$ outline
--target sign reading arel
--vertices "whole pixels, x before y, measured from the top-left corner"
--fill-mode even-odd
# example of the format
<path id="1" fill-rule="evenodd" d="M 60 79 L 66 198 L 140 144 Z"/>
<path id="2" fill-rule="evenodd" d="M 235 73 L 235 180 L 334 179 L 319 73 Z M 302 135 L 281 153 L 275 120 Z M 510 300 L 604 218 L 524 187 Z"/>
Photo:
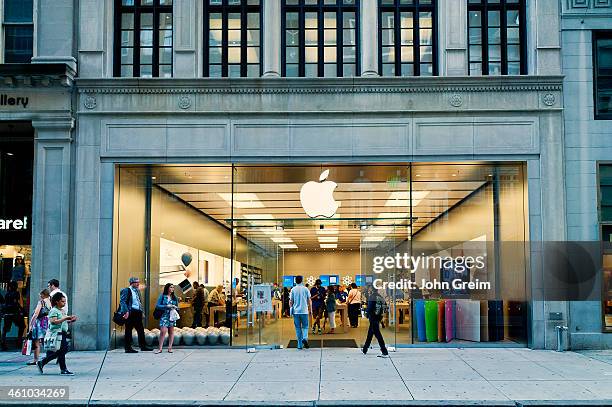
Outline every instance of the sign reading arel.
<path id="1" fill-rule="evenodd" d="M 21 106 L 25 109 L 28 105 L 29 103 L 29 97 L 14 97 L 7 94 L 0 94 L 0 106 Z"/>
<path id="2" fill-rule="evenodd" d="M 24 215 L 23 219 L 0 219 L 0 230 L 26 230 L 28 227 L 28 217 Z"/>

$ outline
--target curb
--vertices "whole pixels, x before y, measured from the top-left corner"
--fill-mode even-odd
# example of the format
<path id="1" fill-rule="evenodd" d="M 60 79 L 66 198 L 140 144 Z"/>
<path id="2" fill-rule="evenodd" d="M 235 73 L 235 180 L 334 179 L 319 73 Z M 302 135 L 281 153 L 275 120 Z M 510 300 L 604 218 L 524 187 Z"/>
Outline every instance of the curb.
<path id="1" fill-rule="evenodd" d="M 477 406 L 500 407 L 527 407 L 531 406 L 538 407 L 581 406 L 612 406 L 612 400 L 550 400 L 508 401 L 466 400 L 414 400 L 398 401 L 376 400 L 336 401 L 332 400 L 314 401 L 212 401 L 175 401 L 153 400 L 144 402 L 140 400 L 93 400 L 88 403 L 84 400 L 71 400 L 55 402 L 39 400 L 27 403 L 28 407 L 38 407 L 61 406 L 71 407 L 78 406 L 113 407 L 122 406 L 130 407 L 139 406 L 180 407 L 301 407 L 333 407 L 340 406 L 365 407 L 380 406 L 403 407 L 456 407 Z M 19 401 L 5 401 L 1 405 L 24 405 L 24 400 Z"/>

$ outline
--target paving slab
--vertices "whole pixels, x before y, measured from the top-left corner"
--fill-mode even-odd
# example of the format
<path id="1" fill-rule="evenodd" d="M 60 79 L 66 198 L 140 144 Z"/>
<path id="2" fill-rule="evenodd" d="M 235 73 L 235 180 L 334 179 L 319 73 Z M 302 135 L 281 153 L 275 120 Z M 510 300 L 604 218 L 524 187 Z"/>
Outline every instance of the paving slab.
<path id="1" fill-rule="evenodd" d="M 250 382 L 293 382 L 298 378 L 302 381 L 318 381 L 320 378 L 320 361 L 314 362 L 310 362 L 296 361 L 296 362 L 262 363 L 251 362 L 240 378 L 241 381 Z"/>
<path id="2" fill-rule="evenodd" d="M 423 381 L 432 380 L 441 380 L 441 381 L 461 379 L 462 380 L 474 380 L 481 381 L 485 379 L 467 363 L 463 361 L 408 361 L 405 358 L 400 361 L 393 359 L 393 362 L 403 380 L 407 382 L 414 380 L 419 380 Z"/>
<path id="3" fill-rule="evenodd" d="M 577 383 L 568 381 L 532 381 L 527 380 L 523 381 L 491 381 L 490 383 L 510 399 L 517 400 L 594 400 L 599 397 Z"/>
<path id="4" fill-rule="evenodd" d="M 352 381 L 322 381 L 320 387 L 320 400 L 383 400 L 387 401 L 392 400 L 414 400 L 404 382 L 400 380 L 389 380 L 385 381 L 375 380 L 364 381 L 358 380 Z"/>
<path id="5" fill-rule="evenodd" d="M 181 400 L 196 400 L 200 401 L 211 400 L 223 400 L 228 394 L 234 385 L 236 381 L 221 381 L 211 382 L 189 381 L 184 381 L 180 383 L 172 382 L 156 381 L 147 385 L 128 398 L 131 400 L 140 400 L 144 402 L 156 400 L 168 400 L 172 401 Z"/>
<path id="6" fill-rule="evenodd" d="M 240 381 L 232 388 L 225 400 L 244 401 L 264 401 L 268 400 L 283 401 L 306 401 L 317 400 L 319 397 L 319 381 L 297 381 L 293 381 L 273 382 L 269 381 L 263 382 L 256 382 Z"/>
<path id="7" fill-rule="evenodd" d="M 489 400 L 493 401 L 498 400 L 509 400 L 506 396 L 487 381 L 473 381 L 456 380 L 452 381 L 412 381 L 407 383 L 408 388 L 415 400 L 475 400 L 482 401 Z"/>
<path id="8" fill-rule="evenodd" d="M 486 380 L 536 380 L 540 381 L 545 380 L 560 380 L 564 378 L 560 375 L 542 366 L 536 362 L 526 361 L 509 361 L 505 360 L 495 361 L 473 360 L 466 362 Z"/>

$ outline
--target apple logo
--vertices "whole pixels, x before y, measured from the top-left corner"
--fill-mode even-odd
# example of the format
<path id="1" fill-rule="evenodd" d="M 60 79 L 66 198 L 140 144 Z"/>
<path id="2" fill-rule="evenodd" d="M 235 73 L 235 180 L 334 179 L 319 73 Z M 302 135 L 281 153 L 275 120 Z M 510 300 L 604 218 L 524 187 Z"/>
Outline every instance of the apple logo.
<path id="1" fill-rule="evenodd" d="M 334 181 L 325 181 L 329 175 L 329 170 L 325 170 L 319 177 L 319 182 L 310 181 L 303 185 L 300 192 L 300 198 L 302 206 L 308 216 L 312 218 L 321 217 L 331 218 L 336 212 L 341 203 L 334 200 L 333 193 L 337 185 Z"/>

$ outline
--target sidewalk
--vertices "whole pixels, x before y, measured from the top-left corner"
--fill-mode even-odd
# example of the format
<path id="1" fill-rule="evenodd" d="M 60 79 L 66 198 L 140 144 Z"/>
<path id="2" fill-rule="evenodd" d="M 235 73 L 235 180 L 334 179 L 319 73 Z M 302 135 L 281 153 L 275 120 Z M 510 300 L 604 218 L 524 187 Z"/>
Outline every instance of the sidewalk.
<path id="1" fill-rule="evenodd" d="M 15 353 L 0 353 L 0 386 L 15 385 L 69 385 L 70 399 L 77 404 L 84 404 L 91 397 L 92 405 L 132 404 L 141 405 L 165 399 L 164 405 L 243 404 L 248 401 L 282 405 L 298 402 L 305 405 L 338 405 L 345 401 L 360 405 L 387 404 L 398 400 L 403 405 L 453 405 L 470 404 L 503 405 L 530 404 L 535 400 L 561 404 L 576 405 L 578 401 L 593 405 L 612 405 L 612 351 L 572 352 L 561 353 L 523 349 L 449 349 L 412 348 L 395 351 L 389 360 L 377 358 L 375 349 L 366 357 L 357 349 L 267 350 L 250 353 L 240 350 L 178 349 L 172 354 L 143 353 L 126 355 L 121 351 L 109 351 L 101 369 L 104 352 L 73 352 L 68 355 L 68 367 L 78 375 L 71 377 L 59 377 L 59 367 L 53 364 L 46 367 L 44 376 L 40 376 L 36 368 L 23 365 L 27 358 Z"/>

